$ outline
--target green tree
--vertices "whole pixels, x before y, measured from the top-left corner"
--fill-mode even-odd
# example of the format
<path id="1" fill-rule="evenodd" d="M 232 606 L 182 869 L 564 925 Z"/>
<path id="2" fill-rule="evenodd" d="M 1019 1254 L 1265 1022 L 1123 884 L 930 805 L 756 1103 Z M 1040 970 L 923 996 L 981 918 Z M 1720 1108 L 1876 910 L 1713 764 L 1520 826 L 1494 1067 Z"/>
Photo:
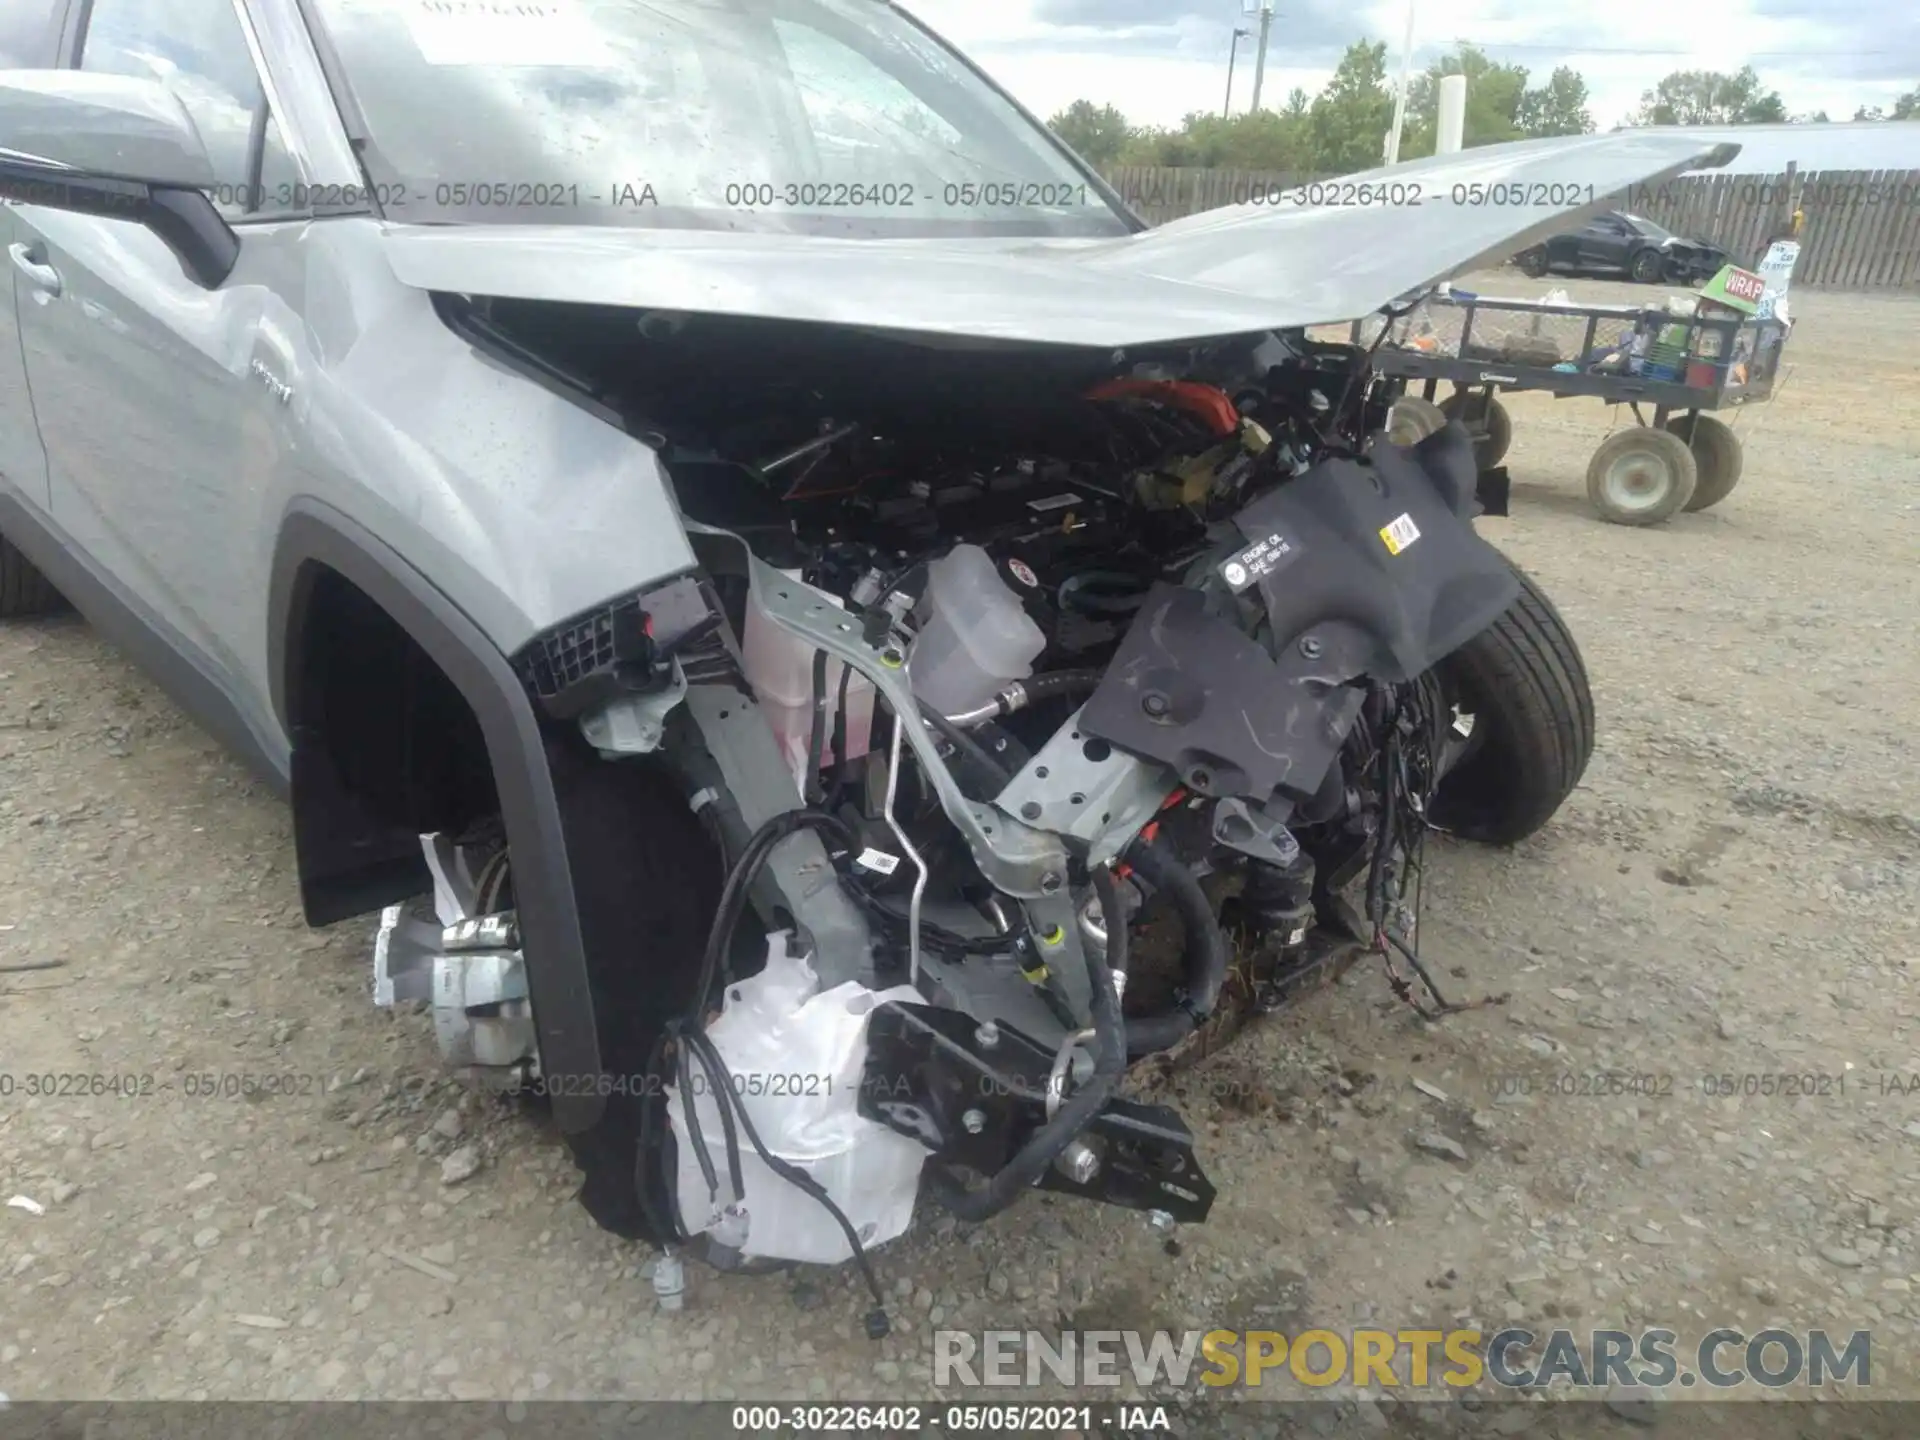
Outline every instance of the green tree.
<path id="1" fill-rule="evenodd" d="M 1349 173 L 1381 165 L 1383 143 L 1392 118 L 1393 100 L 1386 83 L 1386 42 L 1358 42 L 1348 47 L 1327 86 L 1311 101 L 1305 116 L 1314 170 L 1324 174 Z"/>
<path id="2" fill-rule="evenodd" d="M 1758 76 L 1750 65 L 1732 74 L 1694 70 L 1672 72 L 1643 94 L 1641 106 L 1630 119 L 1634 125 L 1728 125 L 1781 122 L 1788 118 L 1784 102 L 1777 91 L 1763 90 Z"/>
<path id="3" fill-rule="evenodd" d="M 1096 166 L 1110 165 L 1118 160 L 1131 132 L 1125 116 L 1111 104 L 1097 107 L 1089 100 L 1081 99 L 1075 101 L 1048 121 L 1049 128 L 1086 161 Z"/>
<path id="4" fill-rule="evenodd" d="M 1405 133 L 1400 151 L 1402 159 L 1434 154 L 1436 146 L 1439 82 L 1446 75 L 1461 74 L 1468 78 L 1462 142 L 1464 146 L 1498 143 L 1521 137 L 1518 115 L 1527 86 L 1528 72 L 1524 67 L 1496 63 L 1476 47 L 1463 44 L 1457 52 L 1448 54 L 1415 77 L 1410 88 Z"/>
<path id="5" fill-rule="evenodd" d="M 1214 113 L 1190 113 L 1179 129 L 1142 129 L 1134 132 L 1121 154 L 1121 163 L 1186 167 L 1265 169 L 1301 173 L 1312 167 L 1311 139 L 1306 122 L 1307 98 L 1298 90 L 1280 111 L 1265 110 L 1224 118 Z"/>
<path id="6" fill-rule="evenodd" d="M 1544 85 L 1528 89 L 1522 96 L 1515 121 L 1523 134 L 1529 137 L 1561 136 L 1590 133 L 1596 128 L 1588 107 L 1590 96 L 1583 76 L 1568 67 L 1562 66 L 1555 69 Z"/>
<path id="7" fill-rule="evenodd" d="M 1897 120 L 1907 120 L 1920 119 L 1920 85 L 1896 99 L 1890 118 Z"/>

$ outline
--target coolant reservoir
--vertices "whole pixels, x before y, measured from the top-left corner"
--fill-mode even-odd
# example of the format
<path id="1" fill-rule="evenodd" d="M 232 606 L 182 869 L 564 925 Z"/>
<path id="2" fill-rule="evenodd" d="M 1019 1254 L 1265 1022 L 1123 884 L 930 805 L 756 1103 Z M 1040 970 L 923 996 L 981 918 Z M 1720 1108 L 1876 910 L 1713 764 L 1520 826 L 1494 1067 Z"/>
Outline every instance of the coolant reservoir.
<path id="1" fill-rule="evenodd" d="M 807 754 L 814 725 L 812 667 L 816 651 L 810 643 L 777 625 L 761 608 L 756 591 L 749 595 L 741 644 L 743 668 L 800 791 L 804 794 L 810 768 Z M 855 671 L 847 684 L 846 760 L 856 759 L 868 753 L 872 729 L 875 691 L 871 682 Z M 830 659 L 826 669 L 826 711 L 819 764 L 830 758 L 843 664 Z"/>
<path id="2" fill-rule="evenodd" d="M 999 574 L 992 558 L 979 546 L 962 544 L 931 564 L 926 599 L 931 614 L 915 642 L 910 658 L 911 687 L 920 703 L 948 716 L 979 708 L 1010 682 L 1031 676 L 1033 661 L 1045 647 L 1046 637 Z"/>

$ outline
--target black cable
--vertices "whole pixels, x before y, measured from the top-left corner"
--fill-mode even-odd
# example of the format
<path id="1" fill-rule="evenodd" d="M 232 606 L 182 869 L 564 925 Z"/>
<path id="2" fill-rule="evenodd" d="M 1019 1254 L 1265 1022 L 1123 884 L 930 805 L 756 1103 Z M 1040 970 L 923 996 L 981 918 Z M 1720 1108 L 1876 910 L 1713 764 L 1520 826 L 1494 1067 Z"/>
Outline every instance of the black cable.
<path id="1" fill-rule="evenodd" d="M 728 1085 L 723 1088 L 723 1111 L 729 1101 L 738 1114 L 740 1125 L 761 1161 L 774 1173 L 816 1200 L 838 1224 L 849 1243 L 853 1256 L 874 1299 L 876 1308 L 865 1318 L 868 1337 L 877 1340 L 885 1337 L 890 1330 L 883 1293 L 862 1241 L 845 1213 L 821 1184 L 803 1170 L 770 1152 L 760 1138 L 742 1098 Z M 688 1031 L 684 1038 L 699 1051 L 707 1062 L 725 1074 L 725 1062 L 709 1038 L 701 1031 Z"/>
<path id="2" fill-rule="evenodd" d="M 635 1159 L 635 1182 L 643 1213 L 663 1248 L 678 1242 L 683 1243 L 691 1239 L 682 1226 L 673 1199 L 669 1196 L 669 1208 L 662 1213 L 650 1186 L 650 1161 L 658 1142 L 656 1117 L 665 1104 L 663 1095 L 660 1108 L 650 1102 L 650 1097 L 642 1097 L 638 1147 Z M 666 1047 L 671 1040 L 673 1028 L 670 1024 L 662 1029 L 650 1051 L 644 1072 L 650 1088 L 660 1073 Z"/>
<path id="3" fill-rule="evenodd" d="M 825 800 L 825 794 L 821 781 L 823 748 L 826 738 L 826 696 L 828 655 L 824 649 L 816 649 L 813 656 L 811 680 L 812 723 L 805 767 L 805 797 L 808 803 L 817 806 Z"/>
<path id="4" fill-rule="evenodd" d="M 996 793 L 1012 781 L 1014 775 L 972 737 L 946 717 L 929 708 L 922 708 L 920 712 L 930 726 L 953 746 L 960 755 L 989 783 L 997 782 Z"/>
<path id="5" fill-rule="evenodd" d="M 718 1194 L 718 1177 L 705 1143 L 702 1127 L 696 1113 L 691 1064 L 688 1048 L 683 1044 L 675 1049 L 675 1071 L 683 1108 L 683 1121 L 709 1193 L 709 1203 L 716 1203 Z M 735 1195 L 741 1193 L 736 1182 Z"/>
<path id="6" fill-rule="evenodd" d="M 865 1322 L 870 1338 L 883 1338 L 890 1330 L 881 1289 L 857 1232 L 826 1190 L 808 1174 L 769 1152 L 761 1140 L 740 1096 L 734 1090 L 725 1060 L 703 1029 L 702 1013 L 722 956 L 730 947 L 752 883 L 774 848 L 791 835 L 808 828 L 819 829 L 848 849 L 854 840 L 844 823 L 819 811 L 797 810 L 775 815 L 755 832 L 726 880 L 709 934 L 689 1014 L 671 1026 L 682 1047 L 677 1057 L 683 1092 L 687 1096 L 690 1140 L 699 1135 L 699 1122 L 692 1112 L 689 1052 L 699 1057 L 711 1083 L 717 1083 L 728 1154 L 729 1178 L 738 1197 L 745 1199 L 734 1113 L 758 1156 L 772 1172 L 809 1194 L 826 1208 L 845 1233 L 877 1305 Z M 703 1142 L 695 1143 L 711 1191 L 718 1186 Z"/>
<path id="7" fill-rule="evenodd" d="M 729 1171 L 729 1181 L 736 1199 L 743 1202 L 745 1198 L 744 1180 L 740 1160 L 738 1136 L 731 1108 L 723 1101 L 718 1104 Z M 724 1089 L 731 1087 L 731 1075 L 723 1069 L 717 1077 L 705 1054 L 701 1052 L 698 1056 L 707 1079 L 706 1084 Z M 690 1133 L 704 1145 L 697 1117 L 690 1104 L 686 1118 Z M 693 1090 L 690 1064 L 683 1083 L 689 1096 Z M 681 1057 L 686 1057 L 690 1048 L 683 1043 L 680 1049 Z M 683 1028 L 676 1022 L 674 1028 L 677 1033 Z"/>
<path id="8" fill-rule="evenodd" d="M 846 826 L 835 817 L 816 810 L 785 811 L 769 819 L 749 839 L 723 887 L 702 960 L 697 986 L 690 997 L 688 1018 L 697 1025 L 725 955 L 729 951 L 752 884 L 774 847 L 791 835 L 808 828 L 821 830 L 845 849 L 852 849 L 855 840 Z"/>
<path id="9" fill-rule="evenodd" d="M 1029 706 L 1048 699 L 1093 692 L 1099 687 L 1106 673 L 1103 669 L 1088 668 L 1046 672 L 1018 682 Z"/>
<path id="10" fill-rule="evenodd" d="M 1006 935 L 968 936 L 931 923 L 922 918 L 921 937 L 924 946 L 963 958 L 978 956 L 1004 956 L 1014 953 L 1016 940 Z M 849 896 L 868 913 L 902 931 L 910 925 L 910 917 L 888 905 L 850 873 L 843 873 L 842 878 Z"/>
<path id="11" fill-rule="evenodd" d="M 1158 891 L 1166 894 L 1180 915 L 1185 933 L 1185 992 L 1179 1007 L 1161 1016 L 1129 1018 L 1125 1024 L 1128 1054 L 1137 1057 L 1173 1047 L 1206 1020 L 1215 1009 L 1231 965 L 1232 952 L 1217 915 L 1197 877 L 1163 836 L 1147 843 L 1135 842 L 1125 853 L 1126 861 Z M 1110 940 L 1115 926 L 1109 921 Z"/>
<path id="12" fill-rule="evenodd" d="M 852 667 L 843 663 L 838 683 L 832 741 L 833 766 L 831 783 L 826 789 L 825 808 L 830 812 L 837 811 L 842 801 L 847 781 L 848 758 L 848 703 L 849 687 L 853 672 Z"/>

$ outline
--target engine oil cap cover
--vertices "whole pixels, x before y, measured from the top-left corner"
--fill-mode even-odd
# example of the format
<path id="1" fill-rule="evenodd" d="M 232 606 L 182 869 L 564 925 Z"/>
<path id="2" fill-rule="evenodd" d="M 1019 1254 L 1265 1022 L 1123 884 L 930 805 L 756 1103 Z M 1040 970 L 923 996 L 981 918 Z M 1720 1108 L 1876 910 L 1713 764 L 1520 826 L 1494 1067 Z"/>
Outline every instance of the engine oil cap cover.
<path id="1" fill-rule="evenodd" d="M 1219 567 L 1220 577 L 1236 595 L 1292 562 L 1299 555 L 1299 547 L 1277 529 L 1225 560 Z"/>

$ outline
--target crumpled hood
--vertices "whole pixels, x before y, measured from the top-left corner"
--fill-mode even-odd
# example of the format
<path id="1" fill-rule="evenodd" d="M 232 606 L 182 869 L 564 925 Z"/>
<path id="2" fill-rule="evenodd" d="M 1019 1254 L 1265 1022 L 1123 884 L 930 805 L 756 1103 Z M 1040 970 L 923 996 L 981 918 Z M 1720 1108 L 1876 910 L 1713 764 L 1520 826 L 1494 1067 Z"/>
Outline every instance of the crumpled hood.
<path id="1" fill-rule="evenodd" d="M 955 338 L 1119 347 L 1352 320 L 1426 285 L 1490 264 L 1608 204 L 1625 188 L 1728 162 L 1739 148 L 1678 133 L 1627 132 L 1513 143 L 1386 167 L 1319 186 L 1324 203 L 1245 204 L 1209 211 L 1133 235 L 1105 240 L 957 239 L 857 240 L 776 234 L 578 226 L 387 226 L 382 244 L 400 281 L 419 288 L 468 294 L 807 321 Z M 1383 185 L 1396 192 L 1370 198 L 1363 187 Z"/>

